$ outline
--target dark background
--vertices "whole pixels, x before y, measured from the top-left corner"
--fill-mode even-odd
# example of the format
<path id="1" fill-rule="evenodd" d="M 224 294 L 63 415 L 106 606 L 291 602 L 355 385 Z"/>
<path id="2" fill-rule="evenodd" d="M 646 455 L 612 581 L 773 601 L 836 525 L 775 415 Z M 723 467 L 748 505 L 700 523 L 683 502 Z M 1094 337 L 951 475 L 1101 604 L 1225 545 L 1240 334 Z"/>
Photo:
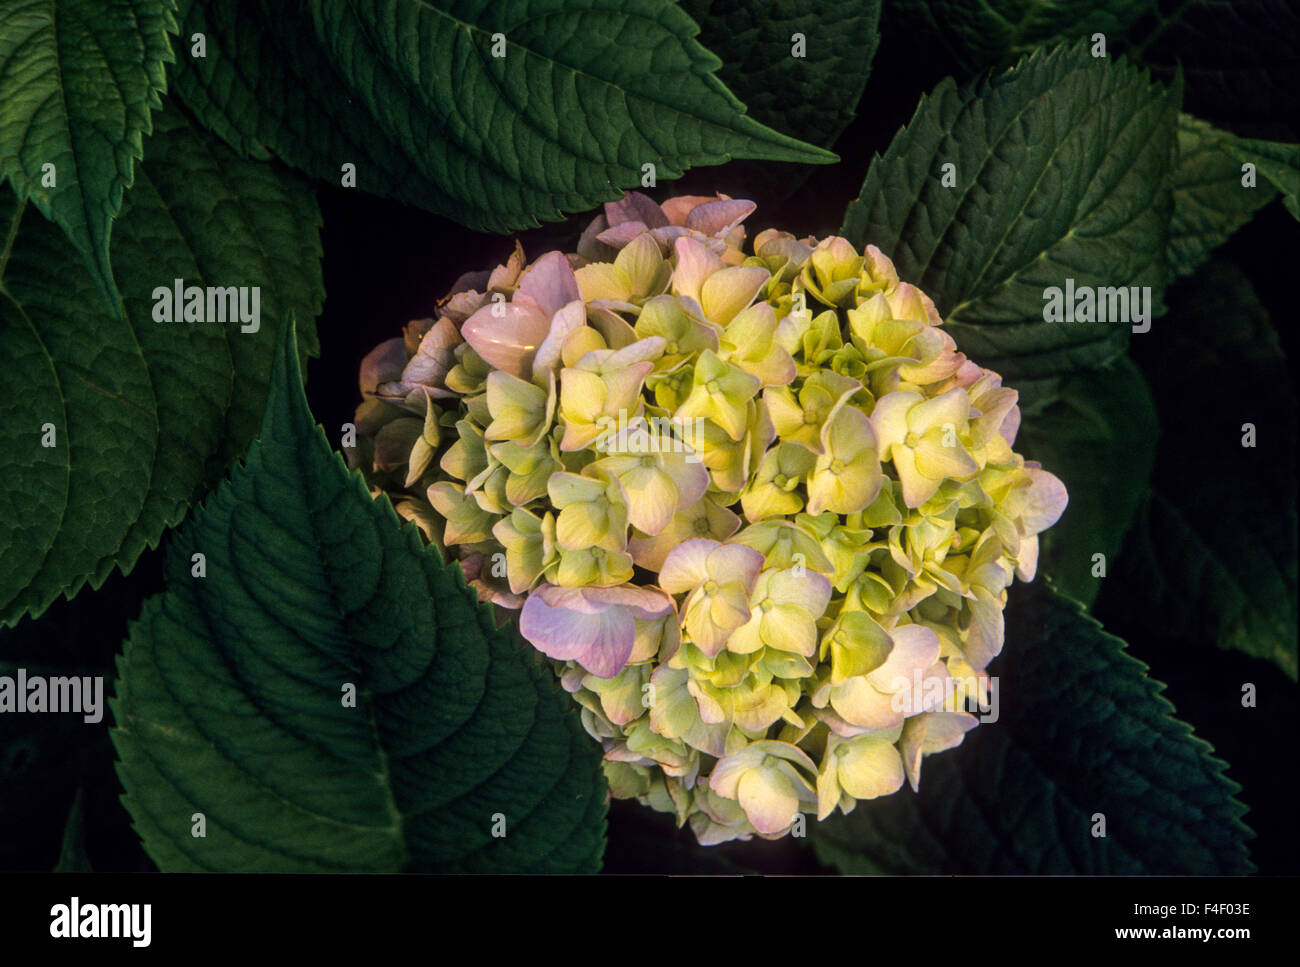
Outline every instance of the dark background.
<path id="1" fill-rule="evenodd" d="M 399 335 L 406 320 L 427 317 L 458 275 L 504 262 L 513 245 L 509 237 L 473 233 L 447 220 L 360 192 L 324 185 L 317 191 L 323 214 L 325 309 L 318 322 L 322 354 L 308 368 L 308 397 L 314 413 L 334 442 L 359 399 L 356 368 L 364 354 L 382 340 Z M 1096 614 L 1152 671 L 1183 718 L 1227 761 L 1257 836 L 1249 848 L 1260 873 L 1300 873 L 1300 830 L 1295 819 L 1300 793 L 1295 744 L 1300 735 L 1300 691 L 1271 664 L 1214 647 L 1213 640 L 1165 640 L 1125 633 L 1137 595 L 1102 594 Z M 691 171 L 676 185 L 661 184 L 653 196 L 719 191 L 759 203 L 747 225 L 750 236 L 769 226 L 820 237 L 836 232 L 845 206 L 857 195 L 872 155 L 881 152 L 914 111 L 918 96 L 949 74 L 965 76 L 940 48 L 893 32 L 887 16 L 868 87 L 855 120 L 833 147 L 842 162 L 812 170 L 785 165 L 779 178 L 755 178 L 753 166 L 743 162 Z M 9 736 L 10 723 L 0 723 L 0 754 L 8 757 L 6 775 L 24 775 L 20 790 L 9 783 L 0 796 L 0 869 L 53 869 L 69 811 L 82 789 L 88 862 L 97 870 L 151 870 L 119 803 L 106 720 L 100 727 L 68 729 L 67 735 Z M 1223 43 L 1225 31 L 1251 29 L 1235 23 L 1167 35 L 1148 49 L 1148 61 L 1171 66 L 1181 59 L 1188 83 L 1185 109 L 1243 136 L 1297 141 L 1295 38 L 1264 37 L 1254 61 L 1239 52 L 1250 45 Z M 28 622 L 0 635 L 6 659 L 88 664 L 112 680 L 112 663 L 127 624 L 147 596 L 161 589 L 161 550 L 145 555 L 129 578 L 115 575 L 101 589 L 55 605 L 39 623 Z M 633 803 L 611 804 L 607 872 L 825 872 L 804 845 L 791 839 L 701 849 L 667 818 Z M 1247 274 L 1272 318 L 1289 359 L 1296 358 L 1296 286 L 1300 225 L 1275 201 L 1217 253 Z M 554 247 L 571 251 L 590 213 L 520 234 L 530 259 Z M 1159 339 L 1134 338 L 1132 354 L 1143 367 L 1160 365 Z M 1222 80 L 1252 63 L 1265 71 L 1243 90 Z M 1241 684 L 1249 680 L 1258 686 L 1258 708 L 1241 709 Z"/>

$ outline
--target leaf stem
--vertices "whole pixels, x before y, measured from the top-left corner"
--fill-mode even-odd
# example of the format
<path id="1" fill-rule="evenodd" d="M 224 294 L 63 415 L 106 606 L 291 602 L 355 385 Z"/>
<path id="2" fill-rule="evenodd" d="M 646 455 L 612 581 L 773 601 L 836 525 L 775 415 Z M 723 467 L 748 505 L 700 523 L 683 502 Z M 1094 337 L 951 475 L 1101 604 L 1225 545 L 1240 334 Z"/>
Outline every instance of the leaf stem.
<path id="1" fill-rule="evenodd" d="M 4 247 L 0 251 L 0 290 L 3 290 L 4 273 L 17 235 L 20 222 L 26 206 L 26 200 L 19 199 L 8 230 L 5 235 Z"/>

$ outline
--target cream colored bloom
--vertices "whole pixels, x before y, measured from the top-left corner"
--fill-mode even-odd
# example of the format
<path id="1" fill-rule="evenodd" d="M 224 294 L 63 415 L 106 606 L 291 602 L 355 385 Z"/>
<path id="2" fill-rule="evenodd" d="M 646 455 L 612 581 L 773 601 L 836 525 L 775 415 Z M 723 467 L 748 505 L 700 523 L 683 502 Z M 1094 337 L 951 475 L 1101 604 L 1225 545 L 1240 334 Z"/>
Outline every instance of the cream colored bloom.
<path id="1" fill-rule="evenodd" d="M 964 389 L 954 389 L 930 400 L 912 391 L 900 391 L 889 394 L 877 401 L 871 420 L 881 460 L 891 461 L 902 484 L 904 499 L 908 507 L 917 507 L 932 497 L 946 479 L 963 480 L 979 472 L 979 466 L 968 453 L 961 436 L 969 430 L 970 400 Z"/>
<path id="2" fill-rule="evenodd" d="M 902 731 L 899 726 L 865 732 L 848 738 L 832 734 L 828 736 L 825 753 L 817 778 L 818 819 L 825 819 L 839 806 L 846 812 L 852 809 L 856 801 L 872 799 L 897 792 L 903 784 L 905 773 L 903 761 L 896 743 Z"/>
<path id="3" fill-rule="evenodd" d="M 1017 392 L 960 352 L 929 296 L 905 279 L 880 249 L 765 229 L 748 249 L 743 224 L 755 205 L 720 195 L 654 199 L 631 192 L 604 207 L 569 254 L 548 252 L 530 262 L 520 246 L 496 269 L 462 276 L 446 299 L 362 361 L 353 466 L 460 569 L 482 599 L 517 611 L 520 635 L 550 661 L 585 730 L 603 750 L 610 793 L 670 814 L 705 844 L 787 835 L 801 824 L 920 783 L 923 759 L 958 746 L 992 700 L 1012 582 L 1034 578 L 1040 534 L 1060 517 L 1068 499 L 1060 479 L 1013 451 L 1021 420 Z"/>
<path id="4" fill-rule="evenodd" d="M 707 655 L 713 657 L 725 646 L 730 635 L 750 619 L 750 596 L 764 563 L 763 555 L 744 545 L 726 545 L 710 540 L 699 539 L 686 541 L 669 553 L 660 571 L 659 586 L 672 595 L 687 595 L 682 606 L 683 623 L 691 641 Z"/>
<path id="5" fill-rule="evenodd" d="M 710 776 L 709 789 L 716 794 L 739 803 L 747 819 L 758 833 L 773 834 L 789 828 L 803 807 L 816 801 L 814 787 L 807 777 L 816 771 L 814 763 L 803 751 L 787 743 L 764 740 L 752 743 L 742 751 L 727 756 L 716 764 Z"/>

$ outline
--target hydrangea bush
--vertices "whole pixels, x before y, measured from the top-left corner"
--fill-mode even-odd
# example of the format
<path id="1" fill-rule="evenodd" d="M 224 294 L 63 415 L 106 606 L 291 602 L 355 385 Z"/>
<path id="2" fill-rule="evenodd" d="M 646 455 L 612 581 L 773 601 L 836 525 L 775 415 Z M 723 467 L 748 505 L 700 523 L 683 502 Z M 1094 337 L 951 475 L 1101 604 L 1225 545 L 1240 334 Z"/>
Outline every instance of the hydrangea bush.
<path id="1" fill-rule="evenodd" d="M 826 816 L 919 782 L 924 756 L 956 747 L 992 701 L 986 668 L 1003 647 L 1003 611 L 1012 577 L 1034 578 L 1039 533 L 1056 522 L 1067 500 L 1060 480 L 1012 450 L 1020 420 L 1016 391 L 958 351 L 930 297 L 898 277 L 889 258 L 873 246 L 860 253 L 844 238 L 806 239 L 769 229 L 748 240 L 742 224 L 756 206 L 727 196 L 653 200 L 635 193 L 605 206 L 571 255 L 552 251 L 529 263 L 519 245 L 504 265 L 460 278 L 433 318 L 412 322 L 363 361 L 353 464 L 460 567 L 483 599 L 517 612 L 521 635 L 549 659 L 603 753 L 611 793 L 673 814 L 705 843 L 788 834 L 804 813 Z"/>

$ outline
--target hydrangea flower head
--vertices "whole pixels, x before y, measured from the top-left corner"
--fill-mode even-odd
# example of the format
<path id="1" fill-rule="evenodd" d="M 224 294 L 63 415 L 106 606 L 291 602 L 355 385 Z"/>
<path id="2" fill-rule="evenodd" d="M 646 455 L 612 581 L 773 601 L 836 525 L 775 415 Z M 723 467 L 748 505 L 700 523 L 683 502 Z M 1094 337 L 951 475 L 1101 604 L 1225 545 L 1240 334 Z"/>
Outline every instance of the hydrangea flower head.
<path id="1" fill-rule="evenodd" d="M 988 696 L 987 667 L 1003 647 L 1003 612 L 1012 580 L 1035 577 L 1039 534 L 1057 521 L 1068 499 L 1060 480 L 1012 450 L 1020 422 L 1016 391 L 958 351 L 931 298 L 903 280 L 880 249 L 768 230 L 745 243 L 753 203 L 723 196 L 652 199 L 634 192 L 604 207 L 571 254 L 550 251 L 529 263 L 520 247 L 496 270 L 463 276 L 432 317 L 411 324 L 364 359 L 353 462 L 464 574 L 483 600 L 517 612 L 521 636 L 548 658 L 604 756 L 611 794 L 671 813 L 705 844 L 788 834 L 806 813 L 819 819 L 920 782 L 924 757 L 954 748 L 978 722 L 965 701 Z"/>

